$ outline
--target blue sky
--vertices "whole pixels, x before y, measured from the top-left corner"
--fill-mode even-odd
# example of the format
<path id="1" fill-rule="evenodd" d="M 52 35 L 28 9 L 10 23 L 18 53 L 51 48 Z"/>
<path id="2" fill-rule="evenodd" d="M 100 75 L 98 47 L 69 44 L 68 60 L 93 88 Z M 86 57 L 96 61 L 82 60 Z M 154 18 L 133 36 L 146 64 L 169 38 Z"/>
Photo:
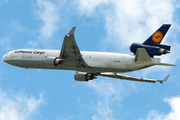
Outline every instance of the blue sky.
<path id="1" fill-rule="evenodd" d="M 1 61 L 0 64 L 0 119 L 3 120 L 82 120 L 133 120 L 180 120 L 180 89 L 179 72 L 180 74 L 179 64 L 180 54 L 179 56 L 180 44 L 179 40 L 180 34 L 180 2 L 177 0 L 123 0 L 69 0 L 65 1 L 61 0 L 33 0 L 29 1 L 19 0 L 0 0 L 0 51 L 1 57 L 9 51 L 16 49 L 26 48 L 45 49 L 53 49 L 60 50 L 63 42 L 64 35 L 66 35 L 73 26 L 77 27 L 75 34 L 76 41 L 81 51 L 103 51 L 132 54 L 129 51 L 129 45 L 134 42 L 142 42 L 147 38 L 158 28 L 165 23 L 173 24 L 172 25 L 162 44 L 167 44 L 172 46 L 171 54 L 161 56 L 163 62 L 176 64 L 176 67 L 163 67 L 157 66 L 134 72 L 124 74 L 155 79 L 162 79 L 165 75 L 170 74 L 170 78 L 162 85 L 158 83 L 154 84 L 136 82 L 100 77 L 95 80 L 87 82 L 78 82 L 74 80 L 74 71 L 50 70 L 23 69 L 11 66 Z"/>

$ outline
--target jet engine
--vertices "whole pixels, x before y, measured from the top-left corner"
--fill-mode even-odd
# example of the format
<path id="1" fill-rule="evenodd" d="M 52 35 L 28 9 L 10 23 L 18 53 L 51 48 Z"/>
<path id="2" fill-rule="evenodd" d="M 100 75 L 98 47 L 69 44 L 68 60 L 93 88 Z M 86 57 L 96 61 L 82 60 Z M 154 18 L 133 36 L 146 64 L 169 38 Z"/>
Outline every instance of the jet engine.
<path id="1" fill-rule="evenodd" d="M 44 59 L 43 62 L 47 65 L 56 66 L 60 64 L 63 64 L 65 60 L 65 59 L 53 57 L 48 57 Z"/>
<path id="2" fill-rule="evenodd" d="M 171 53 L 169 52 L 170 48 L 166 45 L 159 45 L 153 46 L 136 43 L 132 43 L 134 44 L 131 44 L 129 48 L 132 53 L 136 54 L 137 49 L 140 48 L 145 48 L 147 52 L 150 56 L 151 57 L 155 56 L 153 55 L 159 56 L 163 54 Z"/>
<path id="3" fill-rule="evenodd" d="M 95 75 L 89 73 L 79 72 L 78 72 L 74 74 L 74 79 L 77 81 L 87 81 L 92 80 L 97 78 L 93 76 Z"/>

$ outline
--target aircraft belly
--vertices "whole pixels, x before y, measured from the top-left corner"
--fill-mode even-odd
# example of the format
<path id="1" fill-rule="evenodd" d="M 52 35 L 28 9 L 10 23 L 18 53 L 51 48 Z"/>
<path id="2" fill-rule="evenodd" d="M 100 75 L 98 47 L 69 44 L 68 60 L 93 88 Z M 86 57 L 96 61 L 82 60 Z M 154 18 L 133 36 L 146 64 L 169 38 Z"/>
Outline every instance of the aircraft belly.
<path id="1" fill-rule="evenodd" d="M 36 68 L 45 67 L 43 62 L 41 61 L 23 61 L 22 64 L 23 67 L 30 68 Z"/>
<path id="2" fill-rule="evenodd" d="M 42 61 L 40 61 L 36 60 L 38 61 L 33 60 L 35 61 L 29 60 L 20 60 L 14 59 L 16 60 L 9 60 L 9 62 L 10 64 L 18 67 L 27 68 L 34 68 L 45 67 Z"/>
<path id="3" fill-rule="evenodd" d="M 117 68 L 119 69 L 111 68 L 99 68 L 93 67 L 95 68 L 85 69 L 79 69 L 75 71 L 78 71 L 91 73 L 95 73 L 108 72 L 112 72 L 123 73 L 132 71 L 133 70 L 125 69 L 121 69 Z"/>
<path id="4" fill-rule="evenodd" d="M 120 73 L 132 71 L 128 69 L 116 68 L 109 68 L 106 66 L 102 64 L 103 65 L 98 67 L 96 66 L 97 67 L 85 68 L 80 68 L 69 66 L 64 65 L 62 64 L 63 65 L 53 66 L 53 65 L 51 66 L 45 65 L 43 61 L 39 60 L 16 60 L 12 61 L 14 63 L 11 63 L 12 65 L 24 68 L 29 68 L 42 69 L 46 69 L 61 70 L 71 70 L 85 72 L 93 73 L 108 72 L 118 72 Z"/>

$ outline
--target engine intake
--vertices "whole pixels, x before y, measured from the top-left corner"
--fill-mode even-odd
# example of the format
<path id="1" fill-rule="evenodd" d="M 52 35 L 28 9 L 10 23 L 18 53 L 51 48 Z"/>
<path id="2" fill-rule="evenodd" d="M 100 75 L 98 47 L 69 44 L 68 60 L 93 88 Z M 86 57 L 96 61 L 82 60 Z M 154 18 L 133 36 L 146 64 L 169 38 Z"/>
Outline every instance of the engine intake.
<path id="1" fill-rule="evenodd" d="M 95 75 L 89 74 L 91 73 L 78 72 L 74 74 L 74 79 L 77 81 L 87 81 L 92 80 L 97 78 L 93 76 Z"/>

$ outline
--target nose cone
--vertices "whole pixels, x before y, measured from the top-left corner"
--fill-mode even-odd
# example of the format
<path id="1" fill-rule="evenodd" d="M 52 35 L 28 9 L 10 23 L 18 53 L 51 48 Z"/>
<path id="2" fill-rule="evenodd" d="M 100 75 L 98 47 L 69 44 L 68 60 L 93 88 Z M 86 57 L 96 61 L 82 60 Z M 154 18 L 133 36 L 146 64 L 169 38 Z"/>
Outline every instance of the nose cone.
<path id="1" fill-rule="evenodd" d="M 5 63 L 12 65 L 13 65 L 14 62 L 12 61 L 15 61 L 11 59 L 11 54 L 10 56 L 11 52 L 9 52 L 3 56 L 2 59 Z"/>
<path id="2" fill-rule="evenodd" d="M 3 61 L 5 61 L 5 54 L 2 58 Z"/>
<path id="3" fill-rule="evenodd" d="M 7 60 L 7 56 L 5 54 L 2 58 L 2 59 L 5 63 Z"/>
<path id="4" fill-rule="evenodd" d="M 9 52 L 3 56 L 2 59 L 3 61 L 7 63 L 9 59 Z"/>

